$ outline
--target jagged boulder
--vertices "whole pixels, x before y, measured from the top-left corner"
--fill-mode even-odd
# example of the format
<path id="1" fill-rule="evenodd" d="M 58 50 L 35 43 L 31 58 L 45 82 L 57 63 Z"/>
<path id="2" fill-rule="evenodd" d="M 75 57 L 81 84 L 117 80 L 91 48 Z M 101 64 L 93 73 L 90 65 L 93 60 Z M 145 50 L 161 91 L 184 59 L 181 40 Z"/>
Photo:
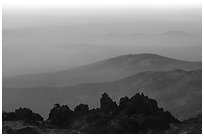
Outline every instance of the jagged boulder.
<path id="1" fill-rule="evenodd" d="M 89 113 L 89 109 L 88 105 L 84 104 L 81 104 L 77 106 L 76 107 L 74 110 L 74 116 L 77 117 L 81 117 L 87 115 Z"/>
<path id="2" fill-rule="evenodd" d="M 49 114 L 49 118 L 48 119 L 52 125 L 59 126 L 57 127 L 62 127 L 66 125 L 67 125 L 71 124 L 69 123 L 72 122 L 73 115 L 73 111 L 71 110 L 70 109 L 67 105 L 64 105 L 60 106 L 59 104 L 55 104 L 53 108 L 51 110 Z"/>
<path id="3" fill-rule="evenodd" d="M 113 100 L 109 97 L 107 93 L 103 93 L 102 96 L 102 98 L 100 100 L 100 107 L 101 111 L 105 113 L 110 114 L 110 115 L 114 113 L 118 110 L 118 107 L 115 101 L 114 103 Z"/>
<path id="4" fill-rule="evenodd" d="M 126 105 L 129 101 L 129 99 L 126 95 L 125 97 L 120 98 L 119 105 L 119 110 L 122 110 Z"/>
<path id="5" fill-rule="evenodd" d="M 74 129 L 78 130 L 83 133 L 157 133 L 163 130 L 170 128 L 169 124 L 173 122 L 177 122 L 177 120 L 168 112 L 163 111 L 163 109 L 158 107 L 158 105 L 156 101 L 152 99 L 149 98 L 142 93 L 138 93 L 133 96 L 134 97 L 128 98 L 127 96 L 120 99 L 119 106 L 107 95 L 109 94 L 104 93 L 101 98 L 100 101 L 100 108 L 96 109 L 90 110 L 88 114 L 82 118 L 76 121 L 78 125 L 75 125 Z"/>
<path id="6" fill-rule="evenodd" d="M 173 122 L 178 122 L 178 120 L 176 119 L 168 112 L 163 111 L 163 109 L 158 107 L 158 105 L 156 101 L 152 99 L 150 99 L 142 94 L 136 93 L 138 94 L 136 94 L 128 100 L 127 98 L 121 99 L 121 101 L 119 107 L 124 107 L 119 111 L 121 111 L 119 115 L 117 116 L 123 126 L 127 129 L 129 133 L 149 133 L 147 132 L 151 131 L 151 133 L 156 133 L 162 130 L 164 130 L 170 128 L 170 126 L 169 124 Z"/>
<path id="7" fill-rule="evenodd" d="M 140 114 L 146 116 L 147 116 L 153 113 L 158 109 L 158 105 L 156 101 L 152 99 L 150 99 L 142 94 L 136 93 L 138 94 L 136 94 L 132 97 L 130 98 L 128 102 L 126 102 L 126 105 L 124 109 L 122 110 L 125 110 L 128 116 L 130 116 L 134 114 Z"/>

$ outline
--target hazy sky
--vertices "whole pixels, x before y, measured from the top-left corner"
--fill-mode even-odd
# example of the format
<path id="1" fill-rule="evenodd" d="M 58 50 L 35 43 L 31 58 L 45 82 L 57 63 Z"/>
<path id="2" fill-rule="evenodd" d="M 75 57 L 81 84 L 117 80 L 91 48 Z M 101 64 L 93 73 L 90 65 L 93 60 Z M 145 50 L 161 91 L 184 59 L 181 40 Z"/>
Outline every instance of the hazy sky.
<path id="1" fill-rule="evenodd" d="M 3 76 L 9 76 L 34 73 L 54 71 L 65 69 L 94 62 L 112 57 L 131 53 L 133 54 L 149 52 L 179 59 L 194 61 L 201 61 L 202 51 L 202 40 L 201 36 L 202 30 L 202 13 L 201 0 L 17 0 L 4 0 L 3 5 L 2 19 L 3 25 Z"/>

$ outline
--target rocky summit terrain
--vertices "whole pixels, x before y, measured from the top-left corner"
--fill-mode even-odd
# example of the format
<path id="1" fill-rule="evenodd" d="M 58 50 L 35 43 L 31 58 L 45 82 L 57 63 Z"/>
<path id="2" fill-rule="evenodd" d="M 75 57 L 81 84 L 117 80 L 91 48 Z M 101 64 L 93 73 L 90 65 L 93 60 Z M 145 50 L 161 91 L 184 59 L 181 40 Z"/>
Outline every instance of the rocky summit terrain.
<path id="1" fill-rule="evenodd" d="M 43 133 L 41 134 L 56 133 L 58 134 L 63 133 L 88 133 L 92 134 L 93 133 L 97 134 L 104 133 L 118 133 L 122 134 L 133 133 L 201 133 L 201 115 L 200 117 L 181 122 L 172 116 L 170 112 L 166 111 L 159 107 L 157 101 L 149 98 L 142 93 L 138 93 L 131 97 L 130 98 L 126 96 L 121 98 L 118 104 L 109 97 L 107 93 L 103 93 L 100 99 L 100 107 L 93 109 L 89 109 L 89 106 L 85 104 L 80 104 L 72 110 L 66 105 L 55 104 L 50 112 L 47 120 L 43 120 L 43 118 L 38 114 L 27 108 L 21 108 L 12 112 L 3 112 L 3 133 L 17 133 L 30 134 Z"/>

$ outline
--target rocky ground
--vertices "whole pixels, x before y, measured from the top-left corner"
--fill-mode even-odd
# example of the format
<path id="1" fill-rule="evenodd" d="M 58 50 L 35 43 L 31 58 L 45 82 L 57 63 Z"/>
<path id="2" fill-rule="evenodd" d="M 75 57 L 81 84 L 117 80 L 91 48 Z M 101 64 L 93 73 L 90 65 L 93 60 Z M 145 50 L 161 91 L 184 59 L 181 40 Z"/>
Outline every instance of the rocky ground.
<path id="1" fill-rule="evenodd" d="M 189 119 L 177 124 L 171 124 L 171 128 L 165 131 L 165 133 L 176 134 L 202 134 L 202 115 L 198 115 L 197 117 Z"/>
<path id="2" fill-rule="evenodd" d="M 34 126 L 27 124 L 22 121 L 4 121 L 3 124 L 3 134 L 15 134 L 13 133 L 24 134 L 76 134 L 80 133 L 79 131 L 75 130 L 65 129 L 49 128 L 43 127 L 38 125 Z M 168 134 L 202 134 L 202 118 L 203 117 L 199 116 L 198 117 L 187 120 L 180 123 L 175 124 L 171 124 L 171 125 L 170 129 L 164 131 L 159 133 Z"/>

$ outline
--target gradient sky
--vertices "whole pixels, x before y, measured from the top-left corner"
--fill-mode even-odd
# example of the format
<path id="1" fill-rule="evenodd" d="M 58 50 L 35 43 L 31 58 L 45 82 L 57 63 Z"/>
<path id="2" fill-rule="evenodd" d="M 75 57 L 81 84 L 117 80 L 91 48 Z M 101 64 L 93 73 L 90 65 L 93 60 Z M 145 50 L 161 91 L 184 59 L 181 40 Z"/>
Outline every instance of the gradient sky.
<path id="1" fill-rule="evenodd" d="M 3 5 L 2 19 L 3 31 L 3 76 L 10 76 L 54 71 L 68 69 L 77 66 L 95 62 L 101 60 L 120 55 L 128 54 L 147 53 L 145 52 L 154 53 L 174 58 L 192 61 L 201 61 L 202 57 L 202 29 L 202 9 L 201 0 L 17 0 L 4 0 Z"/>

